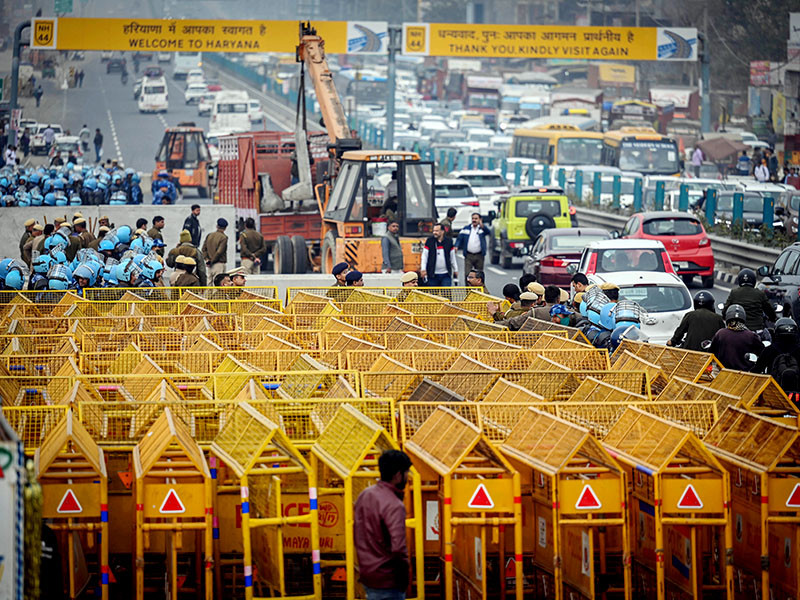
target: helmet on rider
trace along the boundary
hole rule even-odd
[[[32,264],[34,272],[39,274],[46,275],[50,267],[53,263],[53,259],[49,255],[45,254],[41,254],[34,260]]]
[[[798,325],[792,318],[786,317],[782,317],[775,322],[775,339],[782,342],[789,343],[797,341],[798,333]]]
[[[757,277],[755,271],[749,268],[744,268],[739,271],[737,278],[737,286],[747,286],[754,287],[756,283]]]
[[[47,277],[49,281],[49,289],[54,290],[66,290],[73,275],[65,265],[53,264],[47,274]]]
[[[725,313],[724,319],[726,324],[733,321],[737,321],[746,322],[746,311],[741,305],[737,304],[731,304],[727,309]]]
[[[708,291],[704,291],[704,290],[699,292],[694,296],[693,303],[695,309],[705,308],[713,312],[715,311],[714,303],[714,299],[712,295]]]

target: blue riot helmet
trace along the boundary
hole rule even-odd
[[[148,254],[152,248],[153,244],[151,238],[146,234],[140,234],[137,238],[132,241],[130,245],[130,249],[138,253],[144,254]]]
[[[119,172],[115,172],[112,176],[112,183],[116,185],[120,185],[122,182],[122,176]]]
[[[113,269],[115,274],[115,278],[120,285],[130,284],[130,271],[132,263],[131,263],[130,259],[124,259],[119,262]]]
[[[23,173],[18,176],[17,181],[17,185],[20,187],[26,187],[28,182],[28,180],[27,176]]]
[[[72,274],[75,279],[86,279],[86,284],[81,287],[88,287],[93,276],[92,272],[88,265],[84,264],[79,264],[74,270]]]
[[[647,335],[634,325],[629,325],[625,326],[619,326],[615,328],[611,335],[609,346],[612,353],[619,347],[623,340],[628,340],[642,342],[648,342],[649,338]]]
[[[10,186],[10,181],[7,176],[4,176],[0,177],[0,189],[5,190],[7,190]]]
[[[101,253],[107,251],[113,252],[119,242],[115,235],[114,235],[109,232],[102,238],[99,244],[99,249]]]
[[[45,206],[56,206],[56,197],[54,193],[52,192],[48,192],[44,197],[43,202]]]
[[[590,306],[587,311],[587,316],[590,322],[596,325],[600,326],[600,312],[593,307]]]
[[[82,198],[77,193],[73,193],[69,198],[69,205],[74,206],[82,205]]]
[[[9,269],[13,262],[13,259],[9,258],[5,258],[7,259],[0,260],[0,280],[4,280],[9,270]]]
[[[93,288],[97,283],[99,278],[102,276],[104,265],[93,260],[91,260],[85,264],[90,270],[92,274],[90,280],[90,284]]]
[[[16,202],[18,206],[41,206],[43,202],[43,198],[39,195],[35,196],[27,192],[25,192],[16,198]]]
[[[633,325],[640,329],[642,322],[646,319],[647,315],[646,311],[636,302],[630,300],[622,299],[617,303],[615,314],[617,326],[625,324]]]
[[[20,269],[15,267],[15,268],[10,269],[5,278],[5,283],[6,287],[16,290],[22,290],[26,277],[25,273]]]
[[[158,260],[149,256],[142,261],[141,268],[142,272],[141,275],[145,278],[154,281],[158,279],[157,274],[164,269],[163,264]]]
[[[97,189],[98,183],[96,179],[92,177],[88,178],[84,181],[84,187],[89,190],[93,191]]]
[[[56,206],[67,206],[68,204],[68,200],[64,192],[55,192],[55,198]]]
[[[53,262],[52,258],[46,254],[40,254],[37,258],[33,260],[32,267],[33,265],[33,271],[38,274],[45,275],[49,270]]]
[[[613,330],[615,327],[615,318],[614,313],[615,303],[607,303],[601,308],[600,313],[600,325],[604,328],[609,331]]]
[[[136,172],[135,172],[132,174],[131,181],[136,184],[140,183],[141,179],[140,175]]]
[[[109,203],[111,205],[123,205],[127,204],[127,194],[123,191],[117,191],[112,194]]]
[[[588,308],[585,300],[582,300],[579,305],[579,312],[582,316],[586,317],[587,315]]]
[[[130,226],[124,225],[116,229],[115,235],[120,243],[128,245],[131,241],[131,230]]]
[[[29,178],[29,182],[35,186],[39,186],[42,180],[42,175],[37,171],[36,171],[31,174]]]
[[[65,189],[65,185],[64,181],[61,177],[57,177],[54,181],[53,184],[54,190],[58,190],[62,191]]]
[[[53,264],[47,274],[47,277],[49,281],[49,289],[54,290],[65,290],[67,289],[72,278],[72,274],[65,265]]]
[[[0,197],[0,203],[4,206],[12,206],[16,204],[22,206],[24,205],[19,203],[14,196],[6,194]]]
[[[60,245],[50,251],[49,255],[52,259],[54,264],[59,264],[67,266],[67,260],[66,255]]]

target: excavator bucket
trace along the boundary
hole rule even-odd
[[[295,134],[296,143],[295,150],[299,182],[285,189],[282,194],[283,201],[292,202],[310,200],[314,199],[313,183],[311,177],[311,168],[309,154],[309,148],[306,133],[301,127],[297,127]]]

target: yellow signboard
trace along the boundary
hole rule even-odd
[[[50,18],[34,20],[31,46],[35,49],[84,50],[191,52],[293,52],[299,41],[297,22],[256,20],[240,21],[133,19]],[[348,47],[348,21],[319,21],[313,25],[325,41],[326,51],[330,53],[345,53]]]
[[[601,64],[598,69],[599,73],[598,78],[601,82],[616,83],[623,83],[635,85],[636,71],[636,67],[632,65],[608,64]]]
[[[409,55],[472,57],[511,57],[601,60],[697,60],[697,29],[683,28],[677,29],[653,28],[501,25],[424,23],[410,23],[403,26],[403,53]]]

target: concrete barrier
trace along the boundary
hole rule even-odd
[[[76,212],[80,212],[87,221],[90,231],[96,235],[99,228],[98,222],[101,215],[106,215],[115,226],[130,225],[133,229],[138,218],[148,219],[147,229],[152,228],[152,218],[158,215],[165,218],[165,226],[162,231],[167,251],[176,245],[185,220],[191,212],[189,203],[180,205],[96,206],[53,207],[14,207],[0,208],[0,219],[3,223],[2,230],[6,235],[0,236],[0,257],[19,257],[19,241],[24,230],[24,222],[33,217],[43,224],[52,223],[59,216],[72,221]],[[229,224],[226,232],[228,239],[227,268],[232,269],[237,262],[236,247],[235,207],[226,205],[202,205],[199,218],[202,229],[201,248],[206,235],[216,230],[216,222],[218,218],[225,218]]]

